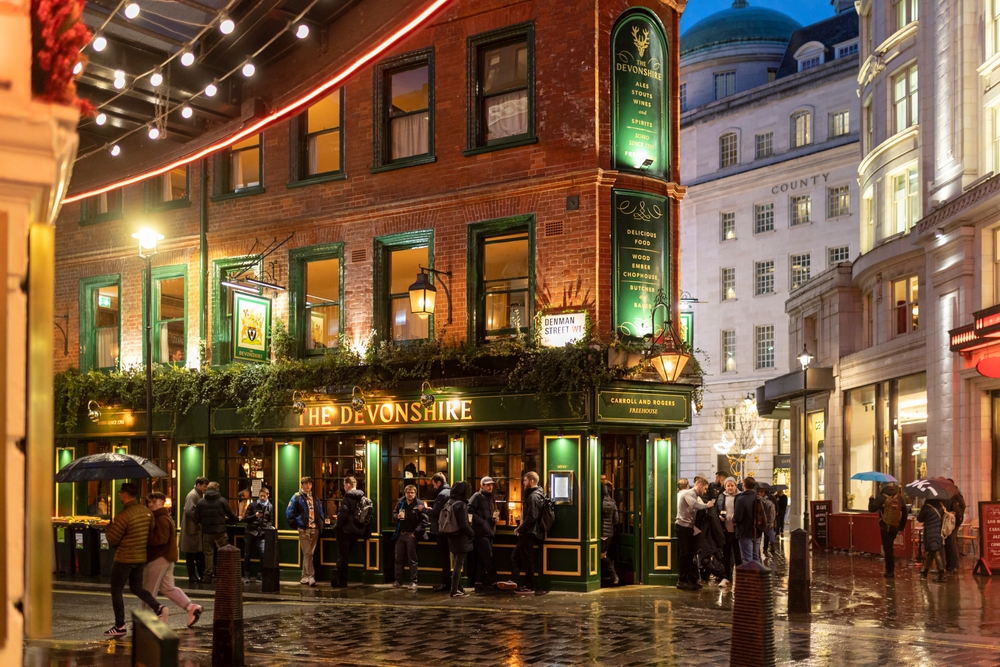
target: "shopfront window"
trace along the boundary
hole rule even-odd
[[[343,495],[343,480],[350,475],[356,478],[358,489],[370,495],[367,487],[365,466],[367,441],[365,435],[338,434],[313,437],[313,467],[314,491],[324,504],[324,515],[331,518],[337,514],[339,502]]]
[[[183,499],[177,497],[176,480],[176,466],[175,445],[173,441],[165,438],[158,438],[153,441],[151,451],[147,452],[147,458],[162,470],[167,473],[166,477],[159,478],[155,477],[141,480],[140,493],[144,496],[156,491],[163,492],[167,496],[166,507],[170,508],[179,502],[183,505]],[[145,440],[141,446],[145,448]]]
[[[522,492],[521,480],[524,473],[531,470],[539,471],[540,434],[536,429],[522,430],[479,431],[473,434],[473,467],[475,479],[475,486],[478,490],[478,481],[484,476],[491,476],[495,482],[493,497],[500,514],[498,525],[514,525],[514,519],[520,515]]]
[[[926,374],[922,373],[897,379],[895,417],[896,438],[894,474],[903,485],[927,476],[927,405]]]
[[[449,437],[445,432],[427,433],[406,432],[392,434],[388,437],[389,451],[390,499],[402,498],[404,486],[412,484],[417,487],[419,498],[425,501],[432,501],[436,493],[430,479],[437,471],[448,475],[448,455]],[[448,478],[449,485],[455,481]]]
[[[274,498],[274,441],[270,438],[227,438],[222,447],[216,448],[217,458],[207,460],[208,478],[219,483],[221,493],[228,501],[233,511],[239,515],[241,495],[245,490],[252,497],[256,497],[254,490],[263,486],[270,489]]]
[[[848,391],[847,407],[848,431],[848,478],[857,473],[878,470],[876,459],[876,430],[875,385]],[[867,509],[867,499],[876,492],[875,483],[849,479],[848,483],[845,507],[856,509]]]
[[[810,479],[815,480],[815,484],[810,484],[810,496],[809,500],[813,500],[826,498],[825,474],[826,470],[825,433],[825,413],[822,411],[808,412],[807,423],[807,443],[810,454],[808,459],[812,468],[810,472]]]

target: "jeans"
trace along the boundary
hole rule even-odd
[[[699,581],[698,569],[694,562],[695,536],[693,527],[683,526],[679,524],[674,524],[678,538],[679,583],[688,583],[695,584]]]
[[[255,536],[247,535],[244,540],[243,576],[248,579],[250,573],[251,557],[252,550],[256,551],[259,557],[258,572],[257,576],[261,577],[263,566],[264,549],[265,549],[263,536]]]
[[[534,546],[539,543],[535,536],[518,534],[516,547],[512,559],[512,580],[516,580],[523,569],[524,575],[522,585],[524,588],[533,589],[534,581]]]
[[[123,594],[124,588],[128,582],[130,592],[141,600],[158,614],[161,607],[154,596],[147,590],[143,589],[143,574],[145,567],[145,563],[125,563],[113,562],[111,570],[111,595],[116,627],[125,627],[125,614]]]
[[[475,568],[470,568],[472,572],[473,584],[481,584],[488,588],[493,586],[497,579],[497,575],[493,561],[493,536],[480,536],[474,538]]]
[[[760,562],[759,554],[756,548],[755,539],[753,538],[738,538],[739,550],[742,563],[748,563],[752,561]]]
[[[189,582],[194,582],[201,579],[205,571],[205,564],[204,553],[200,551],[198,552],[185,552],[187,569]]]
[[[337,569],[337,585],[342,588],[347,586],[349,566],[349,559],[351,551],[361,536],[341,530],[336,533],[338,554]]]
[[[451,593],[453,595],[459,592],[461,588],[461,579],[464,563],[468,552],[453,553],[454,562],[452,566]]]
[[[227,533],[203,533],[202,538],[203,552],[205,563],[204,578],[211,578],[215,576],[215,565],[216,549],[226,546],[229,542]]]
[[[314,554],[319,538],[319,532],[318,528],[307,529],[299,528],[298,534],[302,558],[301,580],[315,579]]]
[[[146,564],[143,574],[143,588],[155,597],[159,593],[161,593],[180,607],[185,610],[191,605],[191,601],[181,589],[175,586],[173,574],[174,564],[165,558],[161,557]],[[152,608],[144,601],[143,608]]]
[[[395,547],[395,582],[402,584],[405,564],[409,564],[410,572],[410,582],[415,585],[418,581],[417,538],[411,533],[400,533],[396,540]]]

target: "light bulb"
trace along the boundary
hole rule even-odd
[[[107,44],[107,39],[103,35],[99,34],[93,39],[92,45],[93,49],[98,52],[102,51],[106,48]]]
[[[183,118],[191,118],[193,114],[193,111],[191,107],[187,106],[184,106],[181,112]]]
[[[233,32],[235,28],[235,24],[233,20],[224,14],[219,25],[219,28],[222,33],[227,35]]]
[[[97,115],[95,119],[96,124],[100,126],[105,124],[107,119],[106,114],[102,112]]]
[[[119,155],[121,151],[120,146],[116,144],[111,147],[110,152],[113,157],[115,157]]]
[[[150,84],[155,87],[159,86],[163,81],[163,77],[160,71],[156,70],[151,74],[150,79]]]
[[[214,83],[210,83],[205,89],[205,95],[209,97],[214,96],[217,92],[217,87]]]
[[[126,7],[124,12],[127,18],[131,19],[135,19],[139,15],[140,11],[139,5],[135,2],[130,2]]]
[[[148,135],[150,139],[155,140],[160,136],[160,130],[154,126],[149,129]]]
[[[295,34],[298,38],[302,39],[306,38],[309,34],[309,27],[306,23],[302,23],[297,26]]]
[[[182,55],[180,60],[183,66],[189,66],[193,64],[195,60],[194,54],[190,51],[185,51]]]
[[[82,72],[83,66],[82,62],[78,62],[74,65],[73,72],[74,75],[78,75]]]
[[[252,62],[248,61],[243,65],[242,70],[242,74],[246,77],[252,77],[255,73],[255,66]]]
[[[119,71],[116,74],[113,84],[116,89],[121,89],[125,87],[126,83],[124,76],[124,74]],[[117,75],[121,74],[121,76]]]

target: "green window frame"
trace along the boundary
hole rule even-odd
[[[122,283],[120,274],[107,274],[99,276],[81,279],[79,289],[79,320],[80,334],[79,363],[81,371],[100,370],[117,370],[120,366],[122,334],[122,310],[121,305]],[[102,335],[98,330],[112,327],[98,327],[95,322],[98,315],[98,299],[101,288],[113,287],[117,289],[118,300],[117,309],[118,314],[117,339],[111,334],[107,343],[117,343],[118,354],[112,365],[99,365],[99,339]]]
[[[299,357],[324,355],[327,350],[338,346],[340,342],[326,348],[308,349],[308,329],[312,324],[312,310],[307,292],[308,282],[308,263],[338,259],[338,295],[336,303],[328,302],[323,307],[337,307],[338,334],[342,336],[344,329],[344,281],[345,271],[343,255],[344,243],[332,243],[289,250],[289,334],[296,343]]]
[[[373,106],[373,165],[370,171],[374,173],[423,164],[436,162],[434,142],[434,53],[432,47],[397,56],[374,65],[373,84],[374,97]],[[401,111],[393,113],[392,94],[392,76],[416,69],[427,67],[427,81],[428,147],[426,152],[392,160],[392,121],[425,112],[423,110],[411,113]]]
[[[435,315],[430,315],[427,319],[428,337],[421,339],[395,340],[392,335],[392,300],[407,297],[407,312],[409,307],[408,294],[403,292],[391,293],[391,261],[393,252],[416,249],[423,247],[427,247],[427,259],[426,268],[434,268],[434,230],[421,230],[378,237],[374,238],[373,269],[373,324],[379,340],[404,344],[418,340],[432,340],[434,336],[434,327]],[[435,305],[436,309],[442,306],[447,307],[444,299],[440,298]],[[432,284],[436,282],[432,273],[428,279]],[[444,297],[443,289],[439,297]],[[418,274],[414,273],[413,281]]]
[[[534,77],[534,22],[527,22],[472,36],[467,39],[467,148],[463,155],[469,156],[489,151],[536,143]],[[488,106],[488,97],[495,98],[504,95],[513,95],[522,91],[526,92],[526,131],[496,139],[489,139]],[[487,96],[484,91],[490,78],[486,58],[490,53],[501,59],[503,49],[521,44],[525,44],[526,74],[524,84],[512,82]]]
[[[290,159],[290,180],[287,187],[297,187],[347,178],[344,169],[344,88],[340,87],[315,103],[310,108],[292,119],[289,125],[290,129],[289,149]],[[314,156],[321,141],[329,141],[331,137],[336,137],[337,151],[337,169],[318,171],[318,158],[316,162],[316,172],[312,166]],[[309,114],[311,109],[321,104],[328,104],[335,96],[337,108],[336,113],[337,119],[335,127],[310,128]]]
[[[187,265],[176,265],[157,267],[152,268],[153,295],[152,318],[152,354],[154,363],[165,363],[184,366],[188,360],[187,351],[188,325],[188,292]],[[163,281],[181,279],[183,286],[182,317],[174,317],[162,318],[160,297]],[[180,359],[163,358],[162,350],[161,327],[166,326],[169,334],[170,324],[182,323],[182,350]],[[142,314],[142,333],[143,337],[142,354],[144,362],[146,358],[144,339],[146,318],[149,307],[143,289]],[[145,281],[145,269],[142,276]]]
[[[190,193],[190,164],[174,169],[164,174],[147,179],[144,184],[144,190],[147,212],[158,212],[191,206]],[[169,189],[170,198],[165,197]]]
[[[87,225],[120,220],[124,219],[123,210],[123,201],[124,195],[122,187],[87,198],[81,202],[80,211],[80,225]]]
[[[527,312],[521,326],[521,331],[526,334],[531,332],[535,310],[535,215],[523,215],[470,224],[468,228],[467,249],[467,292],[468,298],[467,311],[470,315],[468,319],[468,340],[475,340],[478,345],[489,342],[490,337],[497,338],[516,335],[515,329],[500,329],[488,334],[486,306],[488,287],[485,279],[486,269],[485,265],[486,247],[490,240],[522,232],[526,234],[528,243]]]
[[[259,260],[247,256],[212,260],[212,270],[211,300],[212,306],[211,347],[211,366],[227,365],[232,362],[232,296],[233,290],[221,284],[231,276],[249,265],[257,277],[261,275],[262,265]],[[263,290],[258,290],[258,296]]]
[[[252,138],[250,137],[215,155],[213,163],[213,194],[211,201],[216,202],[264,193],[264,165],[263,156],[264,136],[262,132],[256,135],[257,144],[253,145],[246,145]],[[256,184],[239,188],[235,188],[232,182],[234,176],[233,167],[233,158],[244,152],[252,151],[257,150],[258,162],[258,180]]]

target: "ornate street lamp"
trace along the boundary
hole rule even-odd
[[[146,381],[146,445],[144,456],[149,457],[153,450],[153,400],[152,377],[152,291],[151,262],[152,258],[157,252],[157,244],[165,236],[147,228],[142,228],[131,236],[138,241],[139,251],[139,257],[145,260],[145,300],[146,306],[144,315],[145,323],[145,336],[144,341]]]
[[[809,531],[809,500],[808,483],[809,477],[808,473],[809,467],[808,461],[807,428],[807,399],[808,395],[807,386],[807,370],[814,357],[809,352],[806,345],[804,343],[802,353],[798,356],[798,360],[802,368],[803,378],[803,407],[802,432],[803,492],[802,496],[804,505],[803,522],[803,529]]]
[[[420,272],[417,276],[415,281],[408,289],[411,312],[422,319],[426,319],[435,312],[436,294],[436,287],[428,280],[429,274],[440,275],[451,279],[452,273],[418,266]],[[448,306],[448,314],[447,323],[452,324],[452,308],[450,291],[446,282],[443,279],[441,284],[445,292]]]
[[[683,347],[673,327],[669,309],[666,304],[664,292],[661,287],[656,296],[651,314],[651,324],[653,332],[648,335],[650,341],[646,353],[646,359],[654,368],[664,383],[671,383],[676,382],[690,358],[689,354],[683,351]],[[658,333],[655,326],[656,312],[662,307],[665,321]]]

